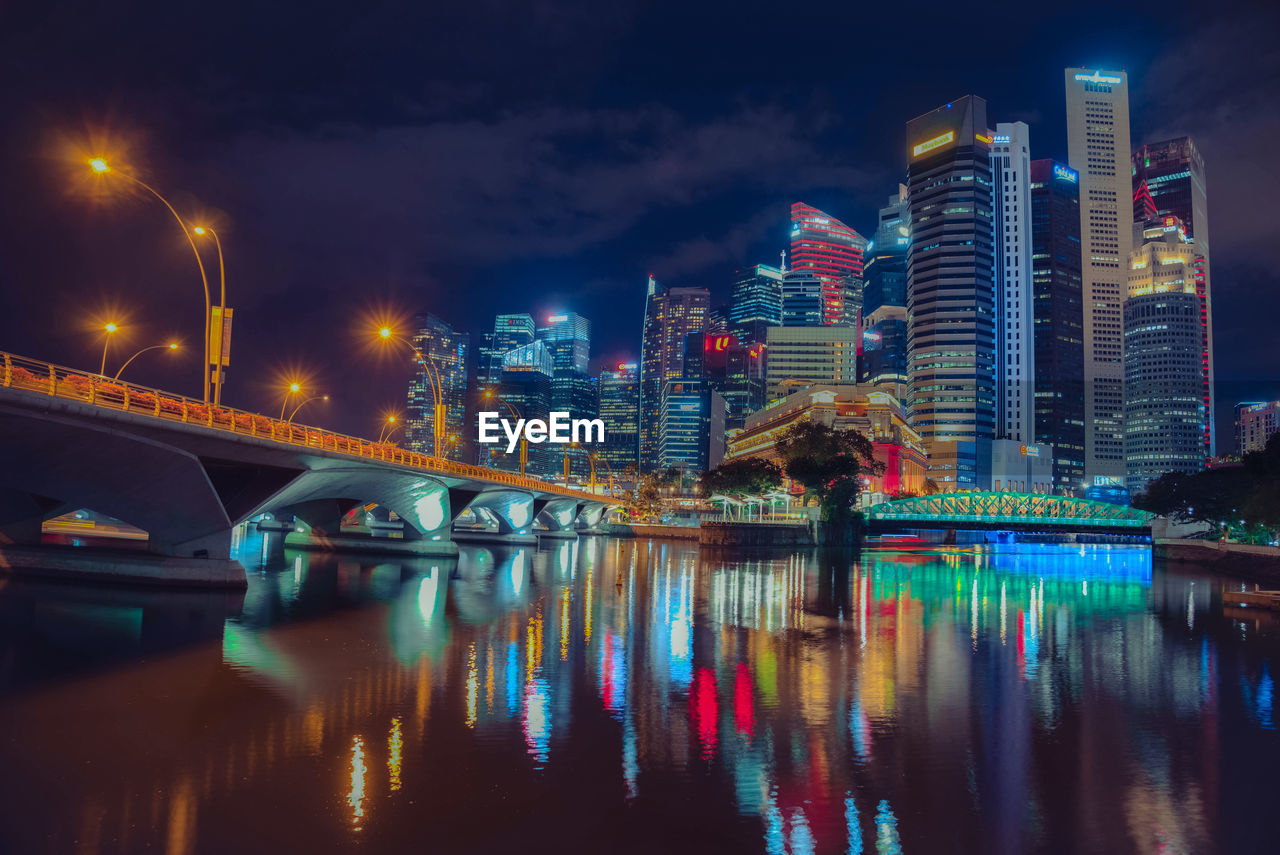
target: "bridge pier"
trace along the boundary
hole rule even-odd
[[[541,538],[564,539],[575,539],[579,534],[573,525],[585,504],[575,499],[551,499],[544,502],[535,520],[545,527],[537,531]]]
[[[535,498],[532,493],[510,489],[493,489],[478,492],[467,506],[481,517],[493,520],[497,530],[469,529],[454,529],[453,534],[454,539],[470,542],[492,542],[510,544],[537,544],[537,536],[533,530],[534,520],[548,500]]]

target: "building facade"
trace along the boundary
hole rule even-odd
[[[782,324],[782,270],[768,265],[758,264],[735,273],[729,312],[730,332],[736,335],[743,341],[761,343],[765,342],[765,330],[770,326],[776,326]]]
[[[1132,178],[1134,194],[1134,222],[1143,222],[1138,210],[1148,211],[1149,218],[1175,217],[1181,222],[1188,238],[1192,239],[1203,262],[1199,295],[1202,301],[1202,347],[1204,363],[1202,398],[1209,414],[1206,441],[1209,457],[1216,453],[1214,374],[1211,269],[1205,164],[1191,137],[1183,137],[1144,145],[1134,150],[1132,158]]]
[[[807,204],[796,202],[791,207],[790,271],[809,271],[821,280],[822,324],[857,323],[866,241],[858,232],[832,216]]]
[[[1033,325],[1035,372],[1035,410],[1034,443],[1051,449],[1055,492],[1081,496],[1085,487],[1085,419],[1083,301],[1082,297],[1079,186],[1079,173],[1064,164],[1046,159],[1031,162]]]
[[[552,379],[554,375],[554,357],[544,341],[535,342],[505,353],[503,360],[503,369],[494,395],[485,400],[485,409],[498,412],[502,418],[547,419],[552,409]],[[504,442],[482,447],[483,463],[506,471],[520,471],[521,455],[525,456],[525,473],[538,476],[555,476],[559,471],[559,447],[544,443],[529,443],[508,454]]]
[[[639,410],[640,398],[639,367],[637,363],[619,363],[614,368],[601,371],[598,383],[598,413],[605,425],[605,443],[597,448],[598,457],[606,461],[609,470],[619,476],[631,465],[638,465],[639,445]]]
[[[405,429],[405,445],[412,450],[427,454],[458,459],[468,441],[466,404],[470,337],[468,333],[458,331],[435,315],[423,314],[414,317],[411,341],[430,367],[417,363],[408,390]],[[439,400],[436,400],[435,388],[439,388]]]
[[[930,455],[930,476],[942,490],[977,489],[982,446],[994,437],[996,416],[995,319],[992,176],[985,100],[975,96],[966,96],[907,122],[908,195],[911,237],[907,259],[908,412]]]
[[[1034,391],[1036,372],[1034,357],[1032,257],[1032,225],[1029,127],[1023,122],[997,124],[990,151],[995,217],[994,223],[997,384],[996,437],[1022,443],[1030,442],[1034,432]]]
[[[766,386],[772,389],[789,380],[806,384],[821,383],[848,385],[857,383],[857,343],[860,333],[856,328],[845,326],[770,327],[767,334],[767,356],[765,364]]]
[[[806,269],[792,269],[783,275],[782,284],[782,297],[781,326],[822,326],[826,324],[826,305],[832,287],[813,271]]]
[[[1173,217],[1171,227],[1159,218],[1135,229],[1135,249],[1130,256],[1124,332],[1126,488],[1132,493],[1143,491],[1149,483],[1167,472],[1195,472],[1203,469],[1208,452],[1204,439],[1208,415],[1201,397],[1201,301],[1197,291],[1198,250],[1194,242],[1187,237]]]
[[[863,358],[860,370],[865,381],[892,394],[902,402],[906,399],[907,371],[907,253],[910,242],[909,215],[906,185],[899,185],[899,193],[889,198],[887,206],[880,209],[877,231],[865,254],[862,327]]]
[[[502,369],[502,358],[505,353],[532,342],[535,337],[535,323],[531,315],[524,313],[497,315],[492,330],[484,333],[478,353],[476,377],[478,384],[483,387],[499,382]]]
[[[1086,399],[1086,477],[1091,485],[1120,484],[1126,477],[1125,450],[1123,305],[1125,300],[1126,272],[1132,241],[1132,187],[1129,173],[1131,152],[1127,76],[1121,71],[1068,68],[1065,72],[1069,165],[1078,173],[1081,215],[1085,395]]]
[[[658,469],[674,468],[690,472],[703,472],[719,466],[724,457],[725,417],[724,400],[705,379],[680,379],[669,380],[664,386],[660,419]]]
[[[1235,440],[1237,453],[1242,456],[1251,453],[1263,451],[1270,438],[1280,431],[1280,400],[1270,402],[1245,402],[1237,404],[1235,410]]]
[[[684,377],[684,359],[686,339],[692,333],[703,334],[710,305],[710,294],[707,289],[694,287],[665,287],[650,276],[648,281],[642,340],[639,441],[641,471],[648,472],[658,468],[659,462],[663,391],[668,380]]]

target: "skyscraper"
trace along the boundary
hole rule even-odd
[[[665,385],[660,410],[658,468],[672,467],[693,472],[701,472],[717,467],[723,459],[725,432],[725,407],[723,398],[711,388],[707,379],[670,379]]]
[[[703,333],[711,296],[707,289],[695,287],[665,287],[651,276],[648,281],[642,340],[640,399],[640,464],[642,471],[651,471],[658,466],[663,392],[667,380],[683,377],[686,337],[691,333]]]
[[[502,369],[502,357],[507,352],[532,342],[535,337],[535,324],[533,318],[527,313],[497,315],[492,330],[483,334],[477,364],[477,378],[479,386],[485,386],[499,382]]]
[[[1082,250],[1082,288],[1084,303],[1084,367],[1086,410],[1086,478],[1093,484],[1119,483],[1125,478],[1123,328],[1126,273],[1132,241],[1132,186],[1130,178],[1130,135],[1127,78],[1125,72],[1069,68],[1065,70],[1069,164],[1079,174]]]
[[[766,382],[769,394],[773,395],[779,384],[791,381],[803,384],[824,383],[839,385],[857,384],[856,344],[861,333],[853,326],[785,326],[769,328],[767,341]]]
[[[1034,380],[1036,373],[1033,342],[1032,248],[1029,127],[1023,122],[997,124],[990,155],[995,211],[995,271],[997,405],[996,437],[1024,443],[1034,442]]]
[[[1130,255],[1127,299],[1125,303],[1124,356],[1126,409],[1125,432],[1126,485],[1131,492],[1143,491],[1149,483],[1169,471],[1194,472],[1203,469],[1206,457],[1205,424],[1208,415],[1201,397],[1202,360],[1201,303],[1197,282],[1200,258],[1196,243],[1186,235],[1175,216],[1151,220],[1135,229],[1134,244],[1141,244]]]
[[[1056,492],[1079,495],[1085,485],[1085,435],[1083,309],[1081,286],[1081,257],[1079,191],[1079,173],[1067,166],[1050,160],[1035,160],[1030,164],[1031,188],[1035,374],[1035,416],[1034,443],[1053,447],[1053,479]]]
[[[413,323],[412,343],[427,361],[429,367],[418,363],[408,388],[405,433],[405,446],[421,453],[456,458],[467,438],[466,427],[467,364],[470,336],[455,329],[434,314],[415,315]],[[434,377],[438,377],[440,400],[436,400]]]
[[[899,193],[889,198],[887,206],[880,209],[878,228],[865,256],[863,303],[863,363],[861,369],[865,381],[891,393],[901,402],[905,402],[907,377],[907,284],[906,261],[910,235],[906,185],[899,185]]]
[[[759,264],[736,272],[731,298],[729,319],[731,332],[742,340],[750,342],[764,342],[766,327],[782,324],[782,286],[783,272],[778,268],[763,264]]]
[[[588,319],[574,312],[565,312],[547,316],[544,325],[537,327],[536,338],[545,343],[553,358],[556,373],[575,371],[584,375],[589,371],[591,323]]]
[[[516,417],[526,419],[547,419],[552,408],[551,383],[554,372],[554,356],[544,341],[535,341],[504,354],[502,371],[496,393],[499,400],[486,399],[485,409],[498,412],[502,418],[512,418],[507,406],[514,409]],[[552,475],[559,471],[559,448],[546,443],[527,443],[523,450],[527,454],[526,473],[536,475]],[[489,465],[516,472],[519,467],[519,451],[507,455],[504,442],[483,447],[489,453]]]
[[[608,468],[616,475],[620,475],[628,466],[638,463],[640,385],[638,363],[620,363],[614,368],[601,371],[598,384],[599,392],[598,414],[605,424],[605,443],[598,447],[598,456],[607,462]]]
[[[979,487],[983,459],[995,430],[996,384],[992,181],[985,99],[966,96],[907,122],[908,179],[911,239],[908,254],[908,403],[914,428],[920,433],[930,456],[930,476],[944,491]]]
[[[1205,168],[1202,157],[1189,136],[1139,146],[1133,153],[1132,162],[1134,201],[1134,222],[1141,222],[1148,217],[1176,217],[1181,221],[1188,237],[1195,241],[1198,253],[1203,259],[1201,296],[1202,302],[1202,355],[1204,362],[1202,397],[1208,413],[1206,445],[1210,456],[1215,455],[1216,439],[1214,425],[1214,362],[1211,273]],[[1148,212],[1147,217],[1141,216],[1140,211]]]
[[[782,281],[781,326],[821,326],[827,323],[826,306],[831,294],[830,285],[810,269],[798,269],[794,268],[783,275]]]
[[[823,324],[833,324],[856,323],[860,299],[863,257],[867,242],[858,232],[826,213],[798,201],[791,206],[791,242],[790,271],[811,271],[822,281]]]

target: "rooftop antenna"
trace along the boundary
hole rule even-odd
[[[784,274],[787,270],[786,263],[786,259],[787,251],[782,249],[781,254],[781,265],[780,269]]]

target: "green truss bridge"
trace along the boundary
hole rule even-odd
[[[979,492],[956,492],[895,500],[874,505],[863,510],[871,534],[916,529],[973,529],[1055,533],[1077,532],[1128,535],[1150,535],[1153,514],[1128,507],[1090,500],[1042,494]]]

